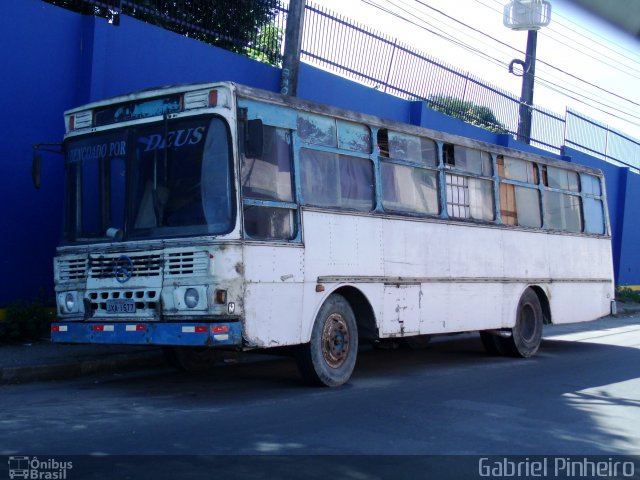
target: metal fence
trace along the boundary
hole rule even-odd
[[[428,101],[431,107],[452,116],[460,118],[493,131],[517,134],[520,102],[518,97],[498,87],[490,85],[472,74],[445,63],[397,40],[336,15],[321,7],[308,3],[305,13],[305,30],[303,40],[302,54],[305,59],[377,89],[408,99]],[[562,145],[564,130],[564,117],[533,105],[531,143],[546,149],[559,151]]]
[[[305,12],[305,30],[303,40],[303,57],[308,61],[377,89],[408,99],[428,101],[430,107],[490,130],[517,135],[520,103],[519,97],[464,71],[390,37],[335,14],[321,7],[308,3]],[[612,162],[640,170],[640,142],[570,109],[561,114],[534,105],[529,107],[532,112],[531,144],[547,150],[558,152],[566,145]]]
[[[517,134],[520,102],[519,97],[458,68],[443,62],[406,44],[307,1],[302,47],[302,56],[305,61],[377,89],[406,99],[428,101],[431,108],[495,132]],[[289,0],[43,0],[81,13],[102,16],[117,26],[121,15],[127,15],[274,65],[281,65],[284,33]],[[572,110],[559,114],[534,105],[529,107],[532,112],[531,144],[550,151],[559,152],[564,145],[612,162],[640,170],[640,142]]]
[[[575,111],[567,109],[566,118],[566,135],[565,142],[568,146],[605,160],[636,169],[640,169],[640,142],[597,121],[589,118]]]

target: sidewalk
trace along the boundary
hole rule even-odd
[[[5,345],[0,344],[0,384],[64,379],[93,374],[110,373],[129,370],[167,367],[161,348],[150,346],[96,345],[72,345],[54,344],[45,341],[31,344]],[[576,331],[608,328],[631,322],[640,324],[640,304],[618,303],[618,316],[609,317],[590,323],[550,326],[545,329],[545,338]],[[251,361],[260,360],[264,355],[251,356]]]
[[[47,341],[12,345],[0,345],[0,384],[13,383],[24,383],[33,381],[67,379],[84,375],[150,368],[167,366],[162,351],[159,347],[148,347],[117,345],[53,344]]]

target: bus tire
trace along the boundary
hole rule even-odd
[[[511,337],[498,337],[505,354],[516,357],[528,358],[534,355],[537,351],[541,343],[543,327],[543,311],[538,297],[532,289],[529,288],[525,290],[520,299],[517,309],[515,325],[511,330]]]
[[[354,313],[347,300],[339,294],[332,294],[324,302],[315,319],[309,343],[300,346],[296,358],[298,367],[302,376],[306,382],[317,386],[337,387],[347,382],[350,378],[355,366],[358,347],[358,337],[357,326]]]

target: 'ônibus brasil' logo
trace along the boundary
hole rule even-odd
[[[67,480],[67,471],[73,469],[73,462],[69,461],[60,461],[50,458],[43,460],[37,457],[19,456],[10,456],[8,461],[9,471],[9,478],[12,480],[18,478],[40,480]]]
[[[114,266],[114,275],[116,279],[120,283],[125,283],[132,277],[134,269],[133,261],[126,255],[123,255],[119,257]]]

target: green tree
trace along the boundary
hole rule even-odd
[[[457,118],[490,131],[497,133],[509,133],[503,124],[499,122],[493,111],[488,107],[480,105],[451,96],[445,95],[434,95],[428,98],[429,107],[434,110],[438,111],[454,118]]]
[[[256,45],[264,46],[269,45],[269,49],[262,49],[269,63],[278,63],[280,56],[279,49],[275,50],[278,46],[259,41],[260,32],[266,28],[268,33],[271,24],[278,13],[279,0],[140,0],[124,3],[121,13],[117,11],[117,1],[113,1],[114,7],[95,6],[91,3],[80,0],[44,0],[53,4],[85,14],[105,17],[112,23],[118,24],[120,14],[124,14],[178,33],[234,52],[246,55],[257,49]]]
[[[276,25],[275,21],[270,21],[269,23],[261,27],[257,36],[256,41],[248,51],[248,56],[255,60],[277,66],[281,66],[282,53],[282,45],[284,37],[284,30]]]

